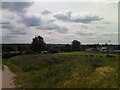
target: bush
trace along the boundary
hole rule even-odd
[[[52,53],[58,53],[60,51],[56,50],[50,50],[47,52]]]
[[[4,70],[4,66],[2,64],[2,70]]]
[[[8,53],[3,53],[2,56],[2,58],[8,58],[13,57],[19,55],[21,55],[21,53],[12,53],[6,52]]]

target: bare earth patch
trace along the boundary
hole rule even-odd
[[[2,72],[2,88],[15,88],[13,77],[16,75],[12,72],[11,71],[8,66],[4,66],[4,70]]]

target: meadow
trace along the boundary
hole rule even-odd
[[[52,54],[37,54],[23,55],[12,57],[7,59],[3,59],[3,64],[7,65],[16,75],[15,78],[14,76],[16,86],[22,88],[118,88],[118,55],[116,54],[111,54],[111,57],[107,57],[106,58],[107,54],[101,53],[99,53],[81,52],[83,51],[79,52],[68,52]]]

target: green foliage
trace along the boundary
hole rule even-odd
[[[32,44],[31,45],[31,49],[35,52],[39,52],[40,54],[42,50],[43,52],[45,49],[45,44],[44,39],[40,36],[36,36],[38,37],[33,38]]]
[[[17,87],[28,88],[117,88],[118,82],[118,55],[111,54],[112,56],[116,56],[116,58],[110,58],[106,57],[106,54],[97,53],[79,52],[71,52],[67,53],[49,54],[38,54],[24,55],[18,56],[4,60],[3,59],[3,63],[9,66],[11,70],[13,70],[16,74],[15,80],[16,82]]]

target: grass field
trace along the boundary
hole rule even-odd
[[[13,72],[16,73],[15,82],[17,87],[28,88],[117,88],[118,86],[118,55],[116,54],[112,54],[113,57],[106,57],[106,54],[97,53],[79,52],[70,52],[68,53],[48,54],[40,54],[24,55],[13,57],[8,59],[4,59],[3,62],[6,66],[7,64]]]

